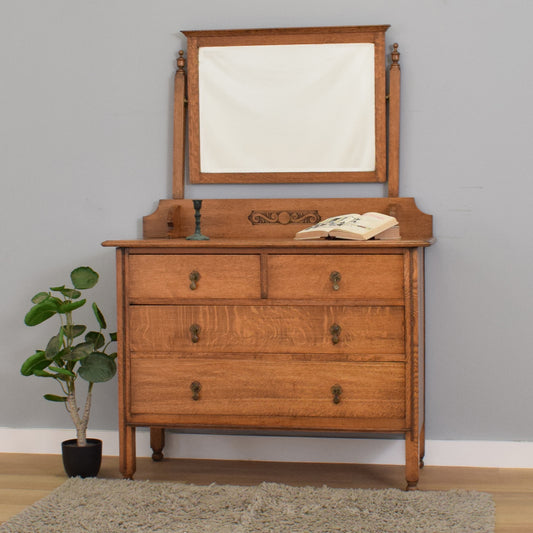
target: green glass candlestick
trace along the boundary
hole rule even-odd
[[[195,211],[195,233],[191,235],[186,237],[187,240],[209,240],[209,238],[201,233],[201,224],[200,222],[201,216],[200,212],[202,204],[202,200],[193,200],[193,204]]]

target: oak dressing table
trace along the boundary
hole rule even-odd
[[[180,52],[175,84],[173,198],[161,200],[156,211],[143,219],[143,239],[103,243],[117,248],[120,469],[125,478],[135,473],[135,427],[150,427],[154,460],[162,460],[165,428],[194,431],[305,435],[400,434],[405,435],[407,486],[415,488],[424,451],[424,249],[433,243],[432,217],[421,212],[412,198],[399,198],[399,52],[395,44],[387,77],[384,26],[188,32],[187,85],[184,53]],[[201,228],[209,241],[185,240],[196,230],[192,201],[184,198],[185,123],[188,119],[190,183],[251,183],[388,182],[388,196],[381,198],[220,199],[202,201]],[[295,232],[332,215],[378,211],[396,216],[400,224],[401,239],[360,241],[332,240],[294,241]],[[292,107],[305,107],[288,125],[279,123]],[[326,93],[327,116],[312,107]],[[252,119],[236,117],[244,108],[258,112]],[[362,105],[341,101],[355,92]],[[328,125],[329,120],[339,121],[340,138]],[[261,124],[257,139],[251,140],[253,124]],[[301,83],[317,86],[306,96]],[[353,137],[346,133],[357,125],[363,129]],[[348,121],[341,114],[346,105]]]

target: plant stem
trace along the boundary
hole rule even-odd
[[[88,390],[85,404],[83,416],[81,422],[83,432],[82,436],[83,444],[80,443],[80,435],[78,435],[78,445],[82,446],[86,446],[86,432],[89,420],[90,410],[91,406],[92,392],[93,383],[89,382]]]
[[[67,312],[66,315],[66,319],[67,329],[70,327],[72,327],[73,320],[72,319],[72,314],[71,312]],[[69,336],[67,336],[67,340],[66,342],[67,348],[70,348],[72,345],[72,338]]]
[[[82,425],[82,420],[80,419],[75,392],[73,383],[69,390],[67,397],[66,406],[69,413],[73,421],[76,428],[78,446],[85,446],[86,442],[84,433],[84,429]]]
[[[86,446],[87,443],[86,438],[86,433],[88,425],[91,405],[93,383],[89,383],[87,396],[82,417],[80,417],[75,391],[75,386],[73,381],[69,388],[66,404],[67,409],[73,421],[76,428],[77,442],[78,446]]]

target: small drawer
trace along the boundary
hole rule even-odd
[[[163,415],[198,415],[248,417],[307,417],[311,420],[317,418],[375,418],[400,419],[405,417],[405,394],[406,388],[405,367],[404,363],[335,363],[268,360],[267,358],[250,360],[244,359],[223,360],[204,358],[180,358],[179,354],[158,357],[157,364],[149,357],[136,354],[131,363],[131,414],[149,413]]]
[[[278,299],[322,299],[326,298],[343,299],[404,299],[404,277],[403,254],[355,254],[353,255],[273,255],[268,257],[268,297]]]
[[[261,289],[260,278],[260,260],[258,255],[215,255],[164,254],[160,255],[131,255],[129,259],[128,278],[129,282],[128,295],[129,299],[135,301],[159,301],[185,298],[189,299],[208,298],[259,298]]]
[[[201,305],[134,305],[129,308],[129,348],[135,352],[168,352],[177,351],[195,353],[307,353],[365,355],[379,354],[400,355],[405,354],[404,308],[400,306],[317,306]]]

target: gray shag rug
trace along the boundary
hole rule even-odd
[[[280,533],[386,532],[469,533],[494,531],[494,502],[489,494],[470,491],[418,491],[406,492],[396,489],[353,489],[298,487],[269,483],[253,486],[210,485],[204,486],[164,482],[71,478],[52,493],[0,526],[0,532],[35,533],[70,533],[87,532],[110,533],[128,532],[231,533],[265,532]]]

